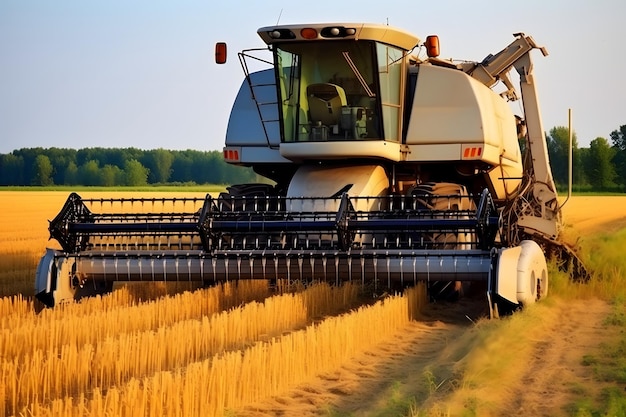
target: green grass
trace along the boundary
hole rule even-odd
[[[626,416],[626,257],[624,253],[626,246],[626,227],[617,231],[588,236],[581,243],[583,261],[594,274],[590,283],[582,284],[571,283],[567,275],[558,271],[552,271],[551,290],[566,299],[595,297],[603,299],[611,303],[612,311],[603,321],[607,334],[611,336],[610,341],[602,344],[592,353],[581,354],[581,365],[589,367],[593,380],[592,384],[600,387],[600,394],[597,398],[585,387],[576,387],[579,399],[567,407],[568,414],[575,416]]]
[[[409,413],[411,417],[457,415],[467,416],[496,415],[501,403],[509,400],[507,381],[515,385],[521,374],[516,367],[520,357],[527,357],[535,341],[534,334],[545,334],[546,323],[555,322],[563,306],[572,301],[599,298],[611,304],[611,312],[602,322],[602,330],[606,336],[605,342],[580,352],[580,364],[589,369],[590,380],[573,381],[569,388],[574,400],[557,413],[580,417],[613,416],[626,416],[626,255],[626,227],[618,230],[583,237],[580,242],[581,251],[579,255],[592,274],[592,279],[587,283],[574,283],[568,274],[559,270],[554,262],[549,263],[550,288],[548,297],[540,303],[526,308],[523,312],[501,320],[480,320],[472,331],[474,335],[466,341],[468,355],[459,376],[462,384],[449,395],[440,396],[436,389],[419,407],[412,407]]]
[[[558,295],[567,299],[582,299],[594,297],[615,303],[626,303],[626,258],[624,254],[626,246],[626,227],[616,231],[601,233],[589,236],[583,237],[579,243],[581,249],[579,256],[588,269],[592,274],[592,279],[586,283],[573,283],[567,273],[558,270],[553,263],[549,265],[550,287],[550,293]],[[626,323],[626,317],[623,317],[623,324]]]
[[[611,335],[610,342],[601,343],[594,353],[582,355],[581,365],[589,368],[595,384],[601,387],[600,394],[595,399],[591,396],[581,396],[581,399],[570,405],[567,408],[571,415],[580,416],[626,416],[626,334],[625,330],[626,320],[626,304],[623,298],[619,296],[613,300],[612,311],[605,319],[603,323],[606,328],[606,333]]]
[[[581,244],[582,251],[581,256],[584,263],[594,273],[591,282],[583,284],[570,282],[568,274],[552,269],[551,274],[551,292],[567,300],[594,297],[606,300],[612,305],[612,311],[604,320],[605,333],[610,335],[609,341],[602,344],[591,353],[581,353],[581,364],[590,369],[593,380],[589,387],[572,387],[578,398],[574,403],[568,405],[566,409],[569,415],[580,417],[585,416],[626,416],[626,257],[624,253],[626,246],[626,227],[613,232],[602,233],[585,237]],[[594,387],[599,389],[599,396],[592,393]]]
[[[603,195],[623,195],[626,191],[626,189],[622,186],[616,185],[605,190],[599,190],[595,189],[590,185],[572,185],[572,194],[575,195],[596,196]],[[556,184],[558,192],[560,196],[566,196],[568,192],[567,185]]]

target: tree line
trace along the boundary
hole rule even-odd
[[[230,184],[252,182],[256,181],[256,176],[252,169],[226,164],[220,151],[197,151],[193,150],[177,151],[163,149],[143,150],[132,148],[87,148],[78,150],[62,148],[24,148],[8,154],[0,154],[0,185],[24,186],[28,185],[45,186],[57,185],[114,186],[139,186],[153,184]],[[591,141],[589,148],[579,148],[575,132],[573,136],[573,185],[579,190],[626,192],[626,124],[610,133],[610,141],[605,138],[599,137]],[[565,127],[558,126],[551,129],[547,135],[547,144],[553,177],[558,186],[563,187],[568,183],[569,130]]]
[[[193,150],[177,151],[163,149],[143,150],[132,148],[117,149],[113,148],[87,148],[78,150],[63,148],[25,148],[6,154],[0,154],[0,185],[10,185],[23,186],[27,185],[44,186],[58,185],[113,186],[140,186],[154,184],[228,184],[254,181],[256,176],[252,169],[226,164],[220,151],[197,151]]]
[[[626,192],[626,124],[610,133],[610,141],[602,137],[598,137],[591,141],[589,148],[578,148],[576,134],[573,132],[572,149],[572,182],[575,189],[584,190],[619,192]],[[569,132],[567,127],[553,127],[547,136],[547,143],[550,162],[554,179],[558,186],[566,186],[568,182]]]

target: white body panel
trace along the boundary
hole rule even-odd
[[[58,250],[47,248],[45,254],[41,259],[38,265],[36,273],[35,294],[45,293],[52,294],[50,298],[54,300],[54,305],[66,302],[70,302],[74,300],[76,291],[71,282],[72,276],[72,272],[73,260],[63,258],[56,260],[54,256],[60,252]]]
[[[299,168],[292,179],[287,192],[287,197],[313,197],[313,199],[293,200],[288,210],[294,212],[308,212],[312,213],[330,211],[335,212],[339,209],[342,190],[352,197],[373,197],[371,198],[357,200],[354,209],[358,211],[370,211],[380,206],[379,196],[388,194],[389,181],[385,171],[381,166],[374,165],[358,166],[323,167],[312,165],[304,165]],[[369,242],[372,236],[367,235],[360,235],[354,240],[362,243]],[[318,197],[330,197],[337,196],[333,199],[314,199]],[[329,240],[330,236],[324,235],[320,238]]]
[[[415,94],[407,131],[408,161],[426,161],[430,162],[449,161],[476,160],[497,168],[490,177],[496,199],[502,199],[514,193],[519,185],[523,171],[520,148],[517,137],[515,117],[505,101],[490,89],[461,71],[449,68],[427,65],[422,65],[419,69]],[[463,153],[466,147],[477,147],[481,149],[480,154],[469,158]]]
[[[280,29],[292,29],[293,37],[292,41],[296,42],[304,40],[300,31],[303,27],[316,29],[318,34],[316,39],[323,39],[319,32],[326,27],[342,27],[356,29],[353,35],[344,36],[344,39],[365,40],[374,40],[392,45],[395,45],[406,50],[411,50],[420,43],[420,39],[408,32],[388,25],[365,23],[323,23],[300,25],[281,25]],[[275,42],[271,34],[275,29],[275,27],[264,27],[257,30],[260,37],[268,44]]]
[[[332,160],[351,158],[379,158],[394,161],[400,161],[402,156],[401,150],[404,147],[398,143],[379,140],[361,140],[357,141],[344,141],[310,142],[284,143],[280,145],[280,154],[285,158],[299,162],[309,160],[325,159]]]
[[[471,143],[488,145],[500,148],[504,158],[513,161],[519,161],[520,155],[514,116],[505,101],[490,89],[461,71],[429,65],[420,65],[415,94],[407,134],[407,144],[426,144]],[[499,160],[491,160],[490,163],[497,163]]]
[[[244,79],[232,107],[227,129],[225,143],[226,147],[238,150],[239,159],[237,163],[251,165],[273,163],[293,163],[282,157],[278,149],[280,144],[280,133],[278,121],[278,109],[276,105],[262,106],[260,111],[252,97],[249,83]],[[270,103],[277,101],[276,92],[274,84],[274,73],[271,69],[257,72],[250,74],[250,81],[253,87],[256,98],[261,102]]]
[[[336,194],[346,186],[351,185],[346,191],[350,196],[358,197],[363,196],[370,196],[374,197],[388,194],[389,181],[384,169],[379,165],[323,167],[313,165],[306,165],[300,167],[290,183],[287,193],[287,197],[328,197],[337,195],[337,204],[341,195]],[[302,207],[301,211],[321,211],[326,209],[317,209],[313,207]],[[369,207],[355,207],[356,210],[367,210]],[[307,204],[311,204],[309,199]]]

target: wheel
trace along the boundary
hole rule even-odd
[[[253,183],[249,184],[241,184],[229,186],[226,191],[219,194],[217,201],[217,205],[218,213],[215,217],[224,220],[254,220],[259,221],[270,220],[268,212],[275,211],[278,209],[279,200],[277,191],[272,185],[261,183]],[[237,232],[221,235],[217,235],[214,239],[219,242],[217,246],[221,249],[257,249],[256,242],[267,242],[271,237],[266,235],[258,234],[245,234],[245,232]]]
[[[517,267],[518,279],[518,301],[523,305],[531,304],[547,296],[548,292],[548,276],[546,259],[542,249],[534,240],[523,240],[520,244],[522,250],[519,258]]]
[[[419,206],[431,210],[434,216],[444,218],[448,217],[467,218],[463,212],[476,211],[475,202],[470,198],[465,186],[453,183],[425,183],[417,185],[411,190],[411,194],[418,199]],[[434,231],[423,236],[428,248],[439,249],[453,249],[468,250],[474,248],[476,243],[476,236],[474,232],[457,232],[457,233]],[[458,281],[441,281],[428,283],[428,290],[430,298],[434,300],[456,301],[467,291],[469,283]]]
[[[270,184],[258,183],[252,183],[248,184],[238,184],[227,187],[227,191],[219,194],[218,201],[218,207],[222,212],[243,211],[254,211],[259,201],[255,201],[255,198],[260,199],[270,196],[274,196],[276,195],[274,187]]]

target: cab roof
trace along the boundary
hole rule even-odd
[[[310,41],[348,39],[377,41],[397,47],[407,51],[411,50],[420,43],[420,39],[410,33],[400,29],[385,25],[366,23],[317,23],[313,24],[303,24],[268,26],[260,28],[257,32],[266,44],[270,45],[276,43]]]

